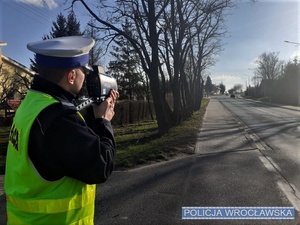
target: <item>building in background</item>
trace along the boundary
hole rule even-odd
[[[0,116],[5,118],[13,116],[16,110],[20,104],[30,86],[32,79],[35,74],[32,70],[12,59],[2,54],[2,47],[4,47],[8,44],[5,42],[0,42]]]

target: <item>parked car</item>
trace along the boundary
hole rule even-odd
[[[235,98],[235,94],[231,94],[230,97],[231,98]]]

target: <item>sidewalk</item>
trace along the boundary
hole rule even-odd
[[[258,149],[249,136],[248,135],[230,112],[227,111],[219,101],[215,98],[211,98],[206,110],[201,130],[198,136],[195,153],[205,154],[210,153],[208,154],[223,152],[236,151],[251,150]]]

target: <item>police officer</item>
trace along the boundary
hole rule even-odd
[[[78,36],[71,36],[30,43],[26,47],[35,53],[39,74],[35,76],[31,88],[16,113],[11,130],[8,147],[5,182],[5,190],[7,201],[8,224],[52,224],[93,224],[94,214],[95,184],[105,182],[112,172],[114,166],[115,146],[113,131],[110,122],[114,115],[114,106],[118,96],[118,92],[112,90],[109,97],[102,104],[93,106],[94,117],[92,126],[88,126],[84,119],[77,110],[74,104],[74,100],[82,87],[88,67],[89,53],[94,44],[94,39]]]

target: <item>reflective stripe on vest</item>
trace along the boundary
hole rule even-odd
[[[85,195],[80,195],[82,196],[77,195],[69,199],[70,198],[55,200],[57,199],[28,200],[18,199],[11,196],[7,196],[7,202],[13,205],[23,212],[38,213],[59,213],[64,212],[67,210],[65,209],[71,210],[79,208],[81,208],[86,205],[94,202],[95,190],[92,185],[88,185],[85,191],[88,193]]]

